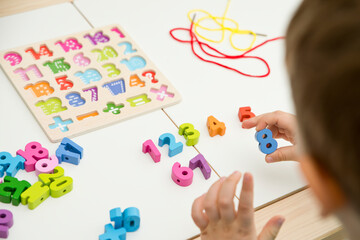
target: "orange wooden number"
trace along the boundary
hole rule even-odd
[[[207,120],[207,125],[209,133],[210,136],[213,137],[217,135],[219,135],[223,136],[225,134],[226,128],[225,123],[218,121],[215,117],[211,116],[209,116]]]

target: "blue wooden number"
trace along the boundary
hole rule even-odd
[[[259,150],[265,154],[270,154],[274,152],[277,148],[278,145],[276,140],[272,138],[272,134],[271,130],[267,129],[264,129],[256,133],[255,136],[256,139],[259,143]]]
[[[168,144],[169,146],[169,151],[168,156],[171,157],[176,155],[182,152],[183,148],[183,144],[180,142],[176,143],[175,136],[170,133],[164,133],[159,137],[159,141],[158,144],[161,148],[164,144]]]

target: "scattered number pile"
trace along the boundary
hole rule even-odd
[[[56,154],[49,157],[49,153],[47,149],[43,147],[37,142],[30,142],[25,146],[25,150],[17,150],[17,154],[14,158],[9,152],[0,152],[0,178],[7,172],[4,178],[4,182],[0,184],[0,201],[4,203],[11,203],[15,206],[19,206],[20,202],[25,206],[27,203],[29,209],[34,209],[49,197],[58,198],[72,191],[73,185],[73,178],[64,175],[64,169],[57,165],[66,162],[78,165],[83,155],[83,148],[78,145],[74,142],[65,137],[56,152]],[[19,181],[15,176],[20,168],[28,172],[35,172],[39,181],[32,185],[25,180]]]
[[[171,179],[177,184],[184,187],[192,184],[193,178],[193,170],[196,168],[200,168],[205,179],[209,179],[211,175],[211,168],[202,154],[199,154],[189,161],[189,167],[181,166],[180,162],[175,162],[172,167]],[[259,148],[263,153],[268,154],[274,152],[277,148],[277,144],[276,140],[272,138],[272,132],[267,128],[256,133],[255,137],[259,144]],[[183,150],[183,145],[181,142],[177,142],[173,134],[169,133],[163,133],[158,140],[158,146],[162,147],[165,145],[169,145],[168,157],[172,157],[182,152]],[[187,146],[193,146],[198,143],[200,136],[200,132],[196,130],[192,124],[188,123],[185,123],[179,126],[179,135],[184,136],[185,137]],[[223,136],[226,131],[225,123],[219,121],[213,116],[209,116],[207,120],[207,127],[210,137],[213,137],[217,135]],[[143,153],[149,153],[149,154],[155,163],[160,162],[161,154],[153,141],[150,139],[143,142],[142,149]],[[240,122],[250,118],[255,117],[255,114],[251,112],[251,107],[240,107],[239,110],[238,115]]]

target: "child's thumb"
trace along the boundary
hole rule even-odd
[[[281,216],[276,216],[272,218],[271,218],[264,227],[259,236],[258,235],[258,240],[274,240],[278,234],[282,225],[285,220],[285,218]]]
[[[283,147],[279,148],[275,151],[272,153],[267,155],[265,159],[268,163],[283,161],[290,160],[295,160],[295,147],[293,146],[286,146],[288,147]]]

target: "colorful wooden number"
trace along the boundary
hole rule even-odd
[[[46,56],[50,57],[53,56],[53,52],[49,50],[47,46],[45,45],[41,45],[38,53],[32,48],[27,48],[29,49],[25,50],[25,52],[29,52],[31,53],[35,60],[39,60],[41,56]]]
[[[134,207],[128,207],[130,208],[126,208],[122,213],[120,208],[115,208],[110,210],[110,217],[111,221],[114,221],[115,229],[124,228],[125,228],[126,232],[133,232],[137,230],[140,226],[140,213],[138,208]]]
[[[53,198],[57,198],[62,196],[72,191],[73,187],[73,180],[72,178],[68,176],[63,176],[65,177],[62,177],[53,181],[50,185],[50,194]]]
[[[210,136],[213,137],[217,135],[223,136],[225,134],[226,128],[225,123],[218,121],[215,117],[211,116],[209,116],[207,120],[207,125],[208,131]]]
[[[121,60],[120,63],[125,64],[129,70],[130,71],[134,71],[145,67],[146,66],[146,62],[144,58],[139,56],[133,56],[135,57],[131,57],[129,60],[125,59]]]
[[[171,157],[172,157],[182,152],[183,150],[183,144],[180,142],[176,143],[175,136],[170,133],[163,133],[159,138],[158,145],[161,147],[165,145],[165,144],[169,145],[169,149],[168,156]]]
[[[159,162],[161,158],[161,154],[151,139],[149,139],[143,143],[142,148],[143,153],[149,153],[151,157],[155,163]]]
[[[59,58],[61,59],[57,59],[51,62],[52,61],[49,61],[43,64],[43,66],[48,66],[53,73],[54,74],[56,74],[60,72],[64,72],[70,69],[71,67],[69,63],[64,62],[64,58]]]
[[[70,139],[65,137],[62,141],[57,150],[56,151],[56,155],[59,161],[59,163],[66,162],[76,165],[78,165],[83,156],[83,148]]]
[[[138,86],[141,87],[145,87],[145,82],[141,81],[141,80],[138,76],[137,74],[133,74],[135,75],[131,75],[130,78],[130,87]]]
[[[32,66],[28,66],[26,69],[20,68],[19,68],[13,71],[15,74],[19,74],[20,77],[25,81],[29,81],[30,79],[28,75],[28,72],[32,72],[37,78],[40,78],[44,76],[42,74],[36,65],[30,65]]]
[[[189,123],[185,123],[179,126],[179,135],[184,136],[186,140],[186,145],[188,146],[192,146],[197,144],[199,140],[200,134],[201,133],[197,130],[193,128],[195,127],[191,124]]]
[[[8,176],[5,176],[4,181],[4,183],[0,184],[0,201],[4,203],[8,203],[12,202],[13,206],[17,206],[20,204],[21,198],[21,194],[32,185],[28,182],[24,180],[20,181],[16,178]]]
[[[133,232],[137,230],[140,226],[140,214],[138,209],[134,207],[128,207],[130,208],[126,208],[123,213],[123,225],[127,232]]]
[[[84,100],[86,99],[81,98],[80,94],[73,92],[75,93],[70,93],[65,96],[65,98],[69,100],[69,104],[74,107],[78,107],[84,105],[86,101]]]
[[[120,47],[125,46],[125,49],[123,53],[124,55],[133,53],[137,51],[137,50],[132,48],[132,44],[129,42],[121,42],[123,43],[119,43],[118,46]]]
[[[190,160],[189,165],[189,169],[190,167],[193,171],[196,168],[200,168],[201,171],[205,179],[209,179],[211,175],[211,169],[209,165],[202,154],[198,154],[198,155],[194,157],[194,158]]]
[[[238,115],[240,122],[244,122],[242,121],[249,119],[256,116],[255,115],[255,114],[251,112],[251,107],[247,106],[249,107],[240,107],[239,110]]]
[[[91,99],[92,103],[94,101],[98,101],[98,90],[96,86],[86,89],[83,89],[83,92],[87,92],[90,91],[91,93]]]
[[[4,209],[0,209],[0,238],[7,238],[9,234],[9,227],[10,229],[13,225],[13,215],[11,211]]]
[[[34,209],[44,201],[50,196],[50,191],[49,186],[46,185],[39,181],[38,181],[21,194],[21,203],[24,205],[28,204],[28,208],[32,210],[33,209]]]
[[[21,149],[16,152],[18,156],[19,155],[25,159],[24,167],[27,172],[30,172],[35,170],[35,163],[39,160],[44,158],[48,158],[48,151],[47,149],[42,147],[40,143],[36,142],[29,142],[25,147],[25,151],[21,150]]]
[[[62,103],[60,99],[58,98],[51,98],[45,101],[40,101],[35,104],[35,106],[40,107],[43,112],[45,115],[49,115],[63,111],[67,110],[67,108],[62,106]]]
[[[116,230],[117,229],[123,227],[123,218],[121,210],[121,208],[115,208],[110,210],[110,220],[114,222],[114,226]]]
[[[90,64],[91,62],[91,60],[89,58],[85,57],[83,53],[79,53],[75,55],[74,54],[73,60],[76,65],[81,66],[86,66]]]
[[[44,173],[52,173],[55,167],[58,166],[59,163],[58,159],[54,154],[52,157],[51,155],[49,159],[42,159],[36,162],[35,167],[35,171],[36,175],[38,175]]]
[[[105,47],[104,46],[103,50],[95,49],[90,52],[94,53],[98,53],[97,61],[100,62],[105,61],[110,59],[108,58],[114,58],[118,56],[117,52],[111,47],[109,46]]]
[[[99,72],[95,69],[89,69],[84,72],[85,73],[79,72],[77,72],[73,75],[80,78],[83,82],[83,83],[88,84],[91,82],[96,82],[101,80],[102,78],[102,77]]]
[[[58,166],[54,168],[54,173],[48,174],[39,174],[39,180],[44,184],[50,187],[50,194],[52,197],[57,198],[62,196],[70,192],[73,188],[73,181],[72,177],[64,176],[64,169],[59,166]]]
[[[116,80],[109,83],[104,84],[103,87],[103,88],[107,88],[113,96],[123,93],[127,92],[126,91],[124,79],[118,79],[120,80]]]
[[[20,54],[13,52],[11,52],[9,53],[5,55],[4,54],[4,59],[9,62],[10,62],[10,65],[13,66],[20,64],[22,60],[22,58]]]
[[[113,31],[117,33],[118,33],[120,38],[124,38],[126,36],[116,27],[112,28],[111,31]]]
[[[272,138],[272,134],[271,130],[267,129],[264,129],[257,132],[256,131],[255,137],[256,139],[259,143],[259,150],[265,154],[270,154],[274,152],[277,148],[278,145],[276,140]]]
[[[184,186],[183,187],[191,185],[191,184],[193,180],[193,172],[191,168],[187,167],[181,167],[180,163],[176,162],[173,166],[172,168],[172,172],[171,176],[173,181],[180,186]]]
[[[68,90],[72,88],[73,87],[73,83],[69,80],[68,80],[66,75],[64,76],[57,77],[55,78],[56,82],[60,85],[60,90]]]
[[[122,72],[118,69],[117,69],[115,65],[110,63],[108,64],[104,64],[102,67],[106,69],[108,73],[109,78],[110,77],[115,77],[117,76]]]
[[[109,41],[111,39],[108,36],[104,35],[102,31],[99,31],[95,33],[94,36],[92,36],[89,34],[85,35],[84,38],[88,38],[90,42],[94,45],[97,45],[99,43],[104,43]]]
[[[71,39],[67,39],[65,42],[59,41],[54,44],[56,45],[60,45],[65,52],[69,52],[71,50],[78,50],[82,48],[82,45],[76,40],[78,39],[73,38],[69,38]]]
[[[0,177],[3,177],[5,170],[7,176],[15,177],[15,176],[19,169],[24,169],[24,167],[25,159],[21,156],[18,155],[14,157],[9,153],[7,152],[0,152]]]
[[[34,84],[30,84],[24,87],[25,90],[31,89],[35,96],[38,97],[50,95],[54,92],[54,90],[50,85],[49,83],[45,81],[41,81]]]

